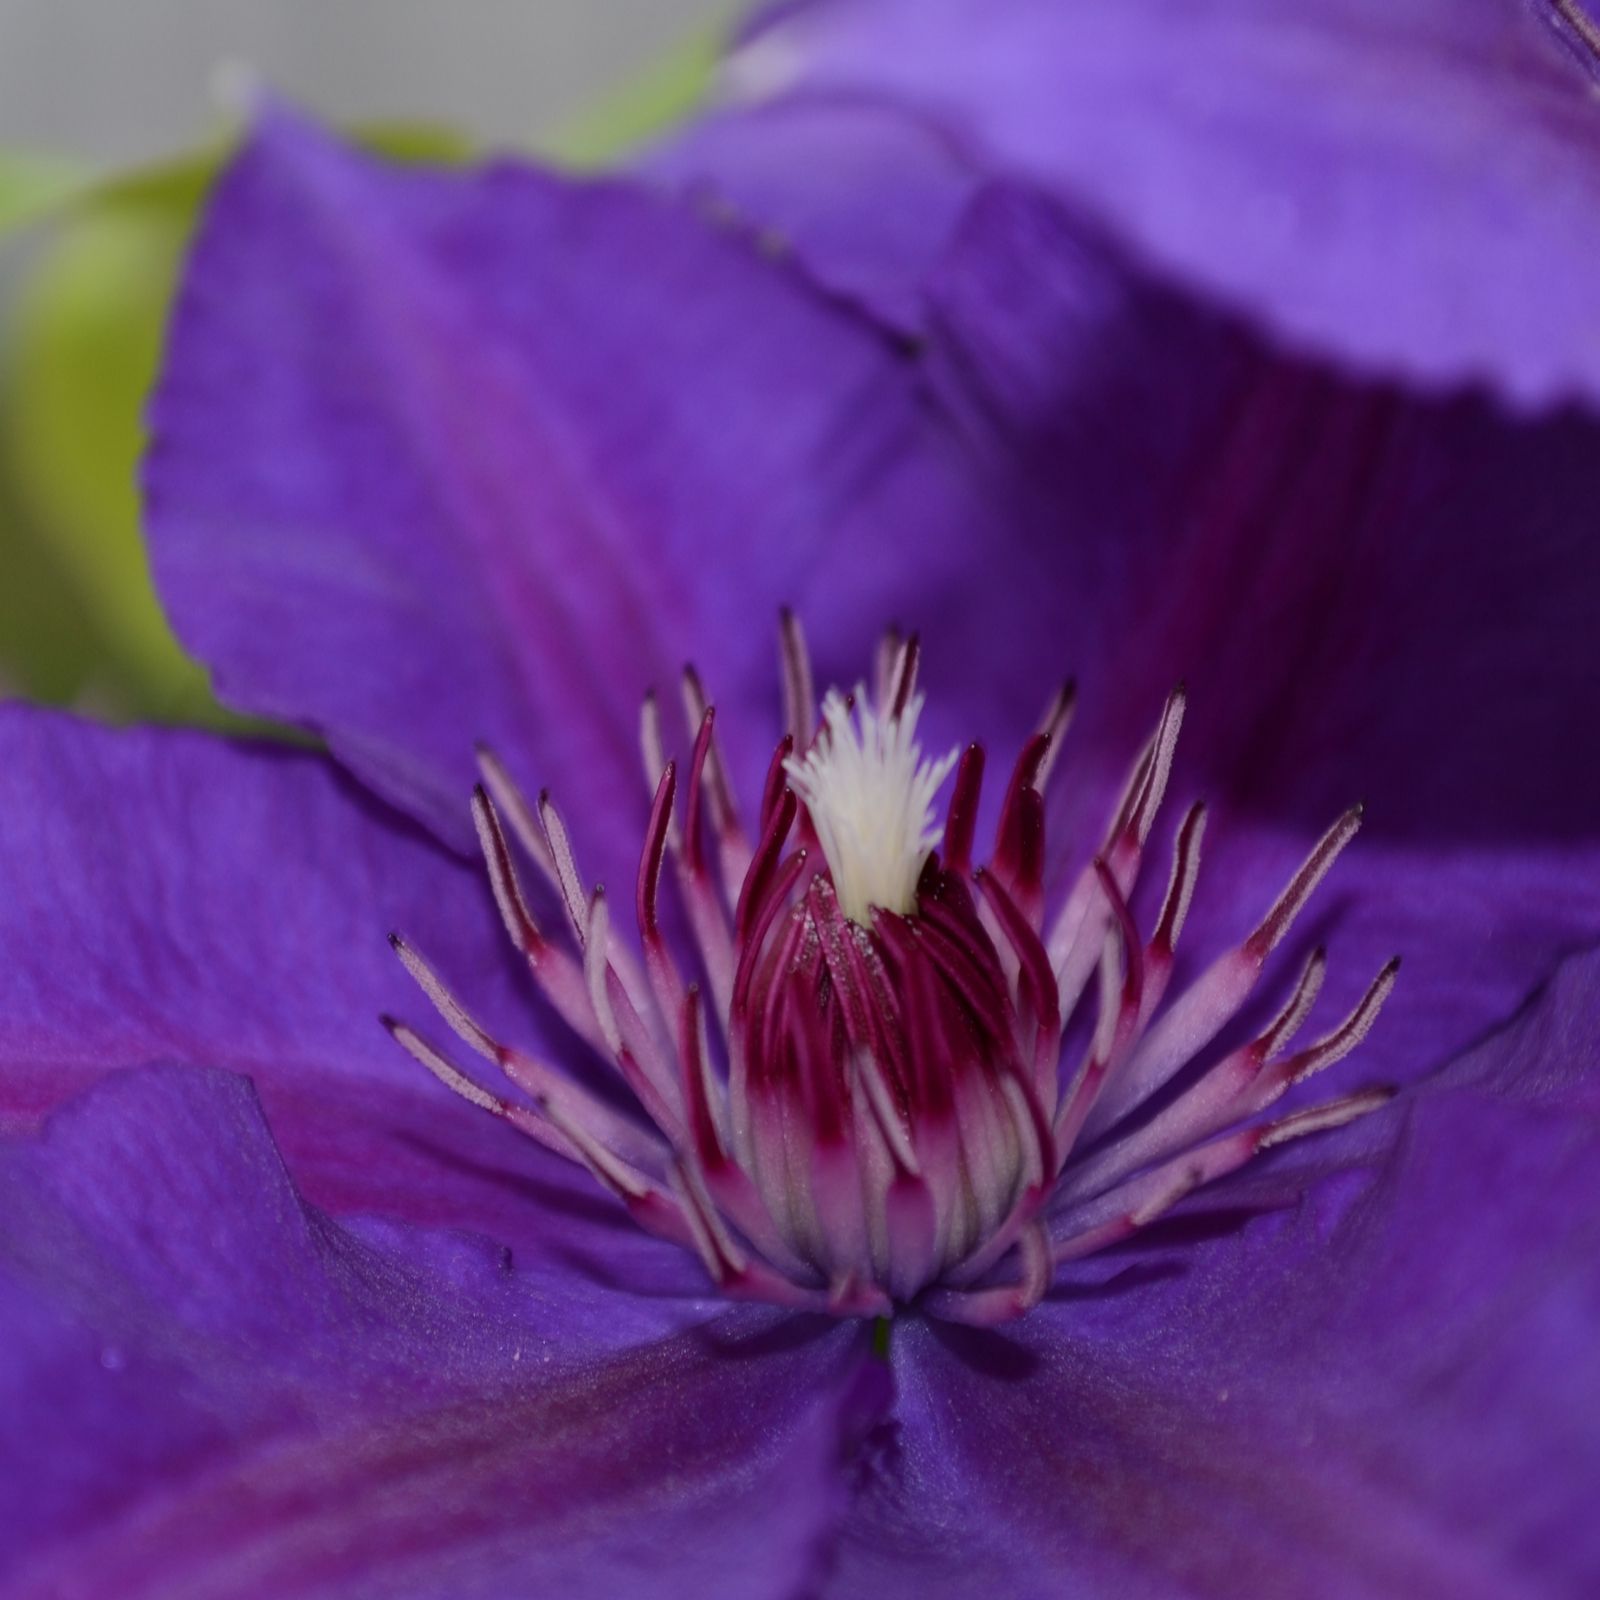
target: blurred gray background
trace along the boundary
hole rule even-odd
[[[525,144],[548,135],[691,35],[723,23],[739,10],[737,0],[275,0],[0,0],[0,145],[67,153],[121,164],[175,151],[217,125],[210,89],[219,64],[239,63],[314,108],[345,122],[378,118],[443,121],[495,143]]]

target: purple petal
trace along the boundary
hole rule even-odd
[[[1592,1042],[1600,1033],[1600,956],[1571,964],[1527,1015],[1381,1117],[1351,1126],[1345,1159],[1363,1158],[1293,1208],[1127,1259],[1108,1283],[1064,1288],[1002,1340],[906,1325],[894,1334],[900,1433],[853,1518],[834,1593],[933,1596],[985,1590],[1023,1596],[1281,1593],[1319,1597],[1587,1595],[1600,1568],[1591,1492],[1600,1474],[1600,1358],[1592,1335],[1600,1305],[1600,1125]]]
[[[382,167],[276,112],[262,121],[214,194],[187,277],[158,394],[146,484],[156,572],[176,626],[232,703],[317,726],[355,771],[449,839],[463,839],[475,737],[497,745],[532,788],[552,782],[583,814],[609,873],[633,873],[643,815],[636,732],[640,697],[651,683],[673,698],[682,661],[693,655],[714,690],[773,700],[776,609],[811,586],[826,563],[863,572],[881,626],[891,574],[856,555],[848,511],[892,476],[915,418],[909,380],[873,325],[826,304],[751,244],[626,182],[579,184],[510,164],[447,176]]]
[[[1484,0],[1327,0],[1286,8],[1269,0],[1184,8],[1149,0],[1064,6],[1033,0],[997,8],[977,0],[818,0],[775,9],[731,63],[732,81],[759,99],[787,90],[881,98],[936,121],[994,169],[1036,177],[1100,217],[1167,273],[1291,341],[1367,371],[1398,375],[1428,386],[1483,380],[1521,403],[1600,394],[1600,331],[1592,315],[1592,262],[1600,256],[1600,109],[1593,97],[1596,54],[1551,23],[1555,8]]]
[[[395,959],[385,935],[400,926],[435,953],[474,1008],[519,1044],[537,1048],[541,1029],[526,1004],[527,972],[509,951],[481,873],[457,862],[315,755],[182,733],[116,731],[19,706],[0,710],[0,857],[6,864],[6,893],[0,900],[0,1115],[10,1127],[29,1127],[44,1110],[115,1068],[161,1059],[224,1066],[255,1080],[274,1130],[309,1197],[332,1209],[478,1229],[530,1256],[593,1256],[660,1289],[700,1292],[696,1268],[680,1252],[649,1241],[575,1169],[453,1097],[399,1050],[377,1022],[386,1010],[426,1023],[430,1011]],[[579,1054],[552,1026],[542,1031],[572,1059]],[[557,1238],[548,1223],[552,1206],[564,1217]]]
[[[6,1428],[0,1431],[0,1548],[8,1595],[97,1596],[379,1594],[401,1596],[794,1594],[804,1587],[843,1504],[838,1461],[857,1408],[873,1399],[854,1382],[861,1340],[851,1328],[774,1327],[770,1316],[729,1312],[693,1331],[645,1344],[653,1323],[625,1293],[568,1301],[473,1244],[399,1229],[375,1245],[340,1228],[296,1198],[245,1084],[224,1074],[164,1069],[121,1074],[53,1118],[42,1141],[0,1149],[0,1319]]]
[[[747,235],[631,182],[577,183],[511,164],[443,175],[381,166],[277,112],[265,118],[215,191],[187,275],[153,412],[147,517],[157,575],[176,626],[234,704],[317,727],[359,776],[447,839],[462,838],[475,738],[493,742],[531,793],[547,783],[573,813],[580,864],[613,887],[633,879],[647,806],[636,753],[639,697],[653,683],[672,706],[682,661],[701,667],[750,808],[779,733],[775,619],[785,602],[803,615],[825,681],[854,682],[886,623],[914,620],[945,654],[935,685],[952,724],[1010,739],[1030,727],[1058,672],[1059,541],[997,517],[944,419],[931,413],[913,356]],[[903,139],[867,118],[864,160],[888,164]],[[886,218],[878,269],[864,262],[863,294],[900,236]],[[916,183],[938,189],[948,179],[926,148]]]
[[[647,158],[645,170],[653,180],[694,197],[715,214],[747,218],[764,242],[798,251],[801,262],[822,284],[867,308],[891,327],[911,336],[924,327],[923,278],[946,245],[982,177],[939,130],[878,101],[820,97],[788,100],[755,109],[716,111],[693,121]]]
[[[1195,965],[1246,935],[1322,830],[1352,802],[1366,801],[1366,828],[1313,904],[1304,941],[1329,940],[1332,965],[1323,1014],[1340,1015],[1392,954],[1407,962],[1391,1006],[1349,1071],[1414,1078],[1508,1015],[1563,955],[1600,936],[1600,745],[1575,730],[1600,724],[1600,641],[1592,625],[1600,571],[1592,508],[1600,502],[1600,427],[1576,415],[1514,424],[1479,402],[1421,403],[1276,358],[1241,329],[1157,288],[1060,209],[1026,190],[990,188],[973,207],[933,288],[932,381],[989,467],[995,514],[1060,542],[1053,605],[1060,652],[1081,673],[1081,712],[1064,748],[1053,827],[1058,849],[1083,855],[1099,841],[1113,794],[1173,683],[1187,682],[1189,707],[1174,782],[1173,818],[1195,796],[1212,804],[1213,819],[1185,943]]]

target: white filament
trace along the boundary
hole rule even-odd
[[[899,716],[874,711],[863,685],[857,685],[853,706],[837,689],[829,691],[822,705],[824,728],[804,758],[791,757],[784,765],[798,796],[807,807],[828,864],[841,909],[850,920],[867,925],[872,907],[903,914],[914,910],[917,883],[926,860],[941,838],[932,813],[935,796],[956,762],[957,750],[935,761],[924,760],[915,732],[924,698],[913,694]]]

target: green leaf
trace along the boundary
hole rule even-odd
[[[216,718],[202,672],[183,657],[157,608],[139,538],[136,472],[143,441],[140,413],[155,369],[161,327],[179,256],[204,181],[202,164],[191,164],[80,189],[53,223],[13,303],[9,357],[0,385],[0,547],[7,569],[25,574],[26,593],[8,595],[0,651],[9,680],[27,694],[89,703],[112,714]],[[30,624],[35,606],[62,620],[46,631]]]
[[[723,50],[724,29],[716,28],[694,34],[650,65],[621,90],[611,94],[541,146],[541,155],[580,171],[614,162],[688,116],[704,100]]]
[[[0,236],[41,219],[72,199],[93,179],[90,170],[66,158],[15,152],[0,152]]]

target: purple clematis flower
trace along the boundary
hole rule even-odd
[[[152,556],[174,622],[233,703],[315,729],[333,756],[85,724],[17,707],[0,715],[3,984],[0,1300],[4,1584],[15,1595],[1584,1595],[1597,1580],[1600,921],[1595,368],[1576,300],[1588,212],[1508,186],[1508,171],[1600,183],[1600,123],[1576,54],[1530,10],[1448,58],[1454,120],[1413,116],[1446,68],[1419,47],[1367,82],[1371,24],[1445,27],[1442,9],[1327,3],[1300,37],[1249,5],[1103,22],[1100,59],[1140,65],[1137,93],[1066,95],[1061,74],[1086,53],[1059,9],[1018,4],[969,28],[955,8],[785,6],[766,23],[787,97],[706,123],[637,177],[579,184],[508,164],[457,175],[386,169],[269,109],[212,196],[172,329],[147,468]],[[1197,142],[1163,121],[1209,64],[1262,92]],[[1250,208],[1266,160],[1309,208],[1336,169],[1340,200],[1260,251]],[[1428,311],[1425,271],[1452,266],[1416,193],[1440,200],[1449,237],[1500,251]],[[968,753],[937,808],[938,757],[977,740],[1014,773],[983,797]],[[1101,191],[1077,164],[1085,125],[1125,163]],[[1488,143],[1507,165],[1439,187],[1460,151]],[[1396,220],[1380,284],[1350,257]],[[1517,293],[1518,250],[1541,256],[1548,299]],[[894,618],[921,629],[866,669],[864,652]],[[493,1063],[465,1076],[433,1012]],[[1337,121],[1350,82],[1388,122]],[[731,198],[773,243],[698,202]],[[1194,220],[1208,193],[1238,236]]]

